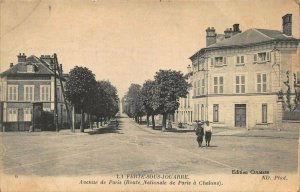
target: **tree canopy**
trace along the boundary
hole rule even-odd
[[[154,81],[150,80],[145,81],[142,87],[137,84],[131,84],[125,97],[125,112],[131,117],[139,116],[147,114],[147,117],[152,114],[152,121],[154,124],[154,115],[161,114],[163,115],[163,126],[166,127],[166,119],[168,114],[172,114],[178,109],[179,105],[179,97],[185,97],[188,93],[188,84],[185,77],[180,71],[170,70],[159,70],[154,77]]]

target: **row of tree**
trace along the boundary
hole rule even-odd
[[[95,116],[97,121],[97,126],[99,126],[99,120],[102,124],[103,120],[115,116],[119,109],[119,99],[117,93],[117,89],[108,81],[96,81],[95,76],[92,71],[85,67],[79,67],[77,66],[70,71],[69,76],[66,83],[66,97],[68,101],[72,104],[76,112],[81,114],[81,121],[80,128],[81,132],[84,132],[84,112],[92,116]]]
[[[149,127],[149,117],[152,116],[152,124],[153,130],[155,127],[155,120],[154,116],[160,114],[163,116],[162,122],[162,126],[166,128],[166,121],[169,114],[174,114],[179,106],[179,97],[186,97],[188,90],[188,84],[186,78],[180,71],[170,70],[160,70],[155,73],[154,80],[146,80],[142,86],[137,84],[131,84],[126,95],[124,97],[125,105],[124,112],[130,117],[135,118],[136,122],[140,122],[141,117],[145,115],[147,116],[147,123]]]

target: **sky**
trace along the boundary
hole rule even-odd
[[[117,87],[120,98],[125,94],[131,83],[143,84],[145,80],[151,79],[159,69],[168,69],[179,70],[185,73],[190,62],[189,58],[198,50],[205,47],[205,28],[214,27],[217,33],[223,33],[225,29],[238,22],[242,31],[252,28],[260,28],[282,30],[282,16],[288,13],[293,14],[293,35],[299,39],[299,7],[295,0],[228,0],[168,1],[151,0],[131,1],[121,1],[87,0],[83,1],[35,0],[1,0],[0,45],[0,72],[7,70],[10,63],[17,63],[17,53],[24,53],[28,56],[33,55],[39,56],[57,54],[59,62],[63,64],[64,72],[68,72],[75,66],[84,66],[90,69],[96,76],[96,80],[108,80]]]

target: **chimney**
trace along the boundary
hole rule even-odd
[[[224,32],[225,39],[230,38],[232,35],[233,37],[233,32],[235,32],[231,29],[233,28],[227,28]]]
[[[13,67],[13,63],[10,63],[10,68]]]
[[[23,54],[19,53],[20,54],[16,57],[18,57],[18,61],[19,63],[22,62],[26,62],[26,56],[23,52]]]
[[[234,24],[233,27],[233,35],[235,35],[242,32],[240,30],[239,28],[239,24]]]
[[[284,34],[288,36],[292,36],[292,14],[287,14],[283,16],[282,19],[282,27],[283,29],[282,28],[283,34]]]
[[[63,69],[62,64],[60,64],[60,68],[61,76],[63,73]]]
[[[213,44],[216,43],[216,35],[217,37],[214,27],[210,28],[209,26],[206,30],[206,44],[207,48],[208,46]]]

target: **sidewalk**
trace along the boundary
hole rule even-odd
[[[226,136],[247,137],[267,137],[274,138],[295,139],[299,139],[299,131],[280,131],[273,129],[264,130],[252,129],[248,130],[244,128],[230,128],[226,127],[222,128],[218,127],[219,128],[213,128],[213,135],[216,136]],[[161,130],[161,127],[156,127],[158,128],[154,129],[153,130],[151,126],[136,124],[135,122],[135,125],[148,132],[153,134],[164,135],[189,135],[194,136],[196,132],[192,129],[184,128],[177,128],[167,129],[164,131]]]

